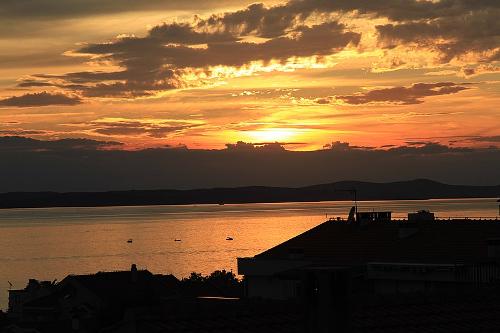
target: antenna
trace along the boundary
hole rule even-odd
[[[357,217],[358,208],[357,201],[357,190],[356,188],[346,189],[338,189],[334,188],[334,191],[337,192],[348,192],[353,194],[354,203],[355,211],[355,215],[353,216]]]

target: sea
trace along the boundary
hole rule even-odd
[[[128,270],[132,264],[155,273],[173,274],[179,278],[187,277],[191,272],[206,274],[223,269],[237,274],[237,258],[253,256],[324,222],[331,217],[346,217],[354,202],[348,201],[304,202],[206,205],[99,207],[12,209],[0,210],[0,309],[6,310],[8,303],[8,289],[23,289],[30,278],[53,281],[60,281],[69,274],[86,274],[101,271]],[[393,212],[395,218],[407,217],[407,213],[423,209],[429,210],[441,218],[463,217],[476,218],[498,218],[499,204],[496,197],[467,199],[404,200],[396,201],[358,201],[358,211],[384,210]]]

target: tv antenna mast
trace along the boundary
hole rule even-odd
[[[354,218],[356,219],[358,211],[357,198],[357,190],[356,188],[346,189],[338,189],[334,188],[334,191],[337,192],[348,192],[352,194],[353,195],[354,207]]]

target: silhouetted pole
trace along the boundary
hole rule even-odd
[[[354,188],[350,189],[335,189],[334,187],[334,191],[339,192],[348,192],[353,194],[355,211],[355,213],[354,215],[356,221],[358,209],[357,204],[357,189]],[[500,211],[500,208],[499,209]]]

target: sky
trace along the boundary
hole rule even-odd
[[[70,142],[73,150],[121,151],[131,153],[159,149],[177,149],[194,151],[223,151],[238,149],[252,153],[270,150],[304,153],[336,149],[370,151],[388,155],[403,151],[409,154],[454,154],[485,153],[498,155],[500,147],[500,4],[497,0],[295,0],[288,1],[204,0],[2,0],[0,4],[0,137],[0,154],[15,147],[59,147]],[[470,183],[500,182],[500,175],[487,178],[471,176]],[[345,177],[364,177],[354,173]]]

